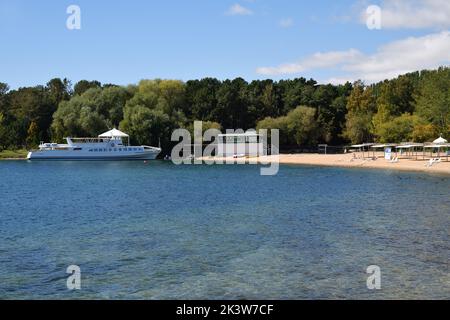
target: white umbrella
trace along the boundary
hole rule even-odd
[[[128,138],[128,145],[130,145],[130,142],[129,135],[115,128],[113,128],[113,129],[104,133],[100,135],[99,134],[99,138]]]
[[[115,128],[111,130],[104,133],[98,136],[101,138],[116,137],[130,137],[127,134]]]
[[[444,144],[449,142],[441,136],[442,137],[440,137],[432,142],[434,143],[432,144]]]

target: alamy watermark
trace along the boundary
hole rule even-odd
[[[382,27],[382,11],[380,7],[376,5],[371,5],[367,7],[366,12],[366,25],[369,30],[380,30]]]
[[[276,175],[279,170],[279,129],[270,129],[270,143],[268,138],[269,134],[269,130],[261,129],[257,132],[254,130],[248,130],[245,132],[241,129],[236,130],[232,129],[227,129],[224,135],[219,129],[208,129],[203,133],[203,126],[201,121],[194,121],[194,139],[192,139],[191,134],[187,129],[176,129],[172,134],[171,141],[176,142],[180,142],[172,148],[171,156],[172,162],[177,165],[184,164],[201,164],[205,163],[209,165],[216,164],[260,164],[264,166],[260,169],[261,175]],[[204,141],[208,143],[205,147]],[[268,155],[270,149],[270,157]]]
[[[375,265],[371,265],[367,267],[366,272],[366,273],[370,275],[368,276],[366,284],[368,289],[371,290],[380,290],[381,288],[381,270],[379,266]]]
[[[81,28],[81,10],[79,6],[77,5],[71,5],[67,7],[66,12],[66,13],[70,15],[67,17],[66,24],[67,29],[72,30],[80,30]]]
[[[66,285],[68,290],[80,290],[81,288],[81,270],[79,266],[75,265],[71,265],[67,267],[66,272],[67,273],[71,275],[67,278]]]
[[[368,276],[366,281],[366,285],[369,290],[381,290],[381,268],[377,265],[371,265],[366,268],[366,273],[370,276]],[[66,285],[68,290],[81,290],[81,268],[77,265],[71,265],[66,268],[66,273],[70,274],[66,281]]]

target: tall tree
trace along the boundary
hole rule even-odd
[[[45,87],[41,86],[22,88],[16,90],[10,91],[9,94],[10,113],[17,119],[27,128],[30,126],[31,122],[36,122],[38,134],[40,140],[48,140],[50,135],[50,127],[52,120],[52,116],[56,109],[56,105],[51,100]],[[24,144],[26,141],[26,131],[20,135],[22,136],[16,137],[20,144]]]
[[[416,107],[418,115],[433,125],[439,133],[448,136],[450,132],[450,68],[440,68],[436,71],[432,72],[426,72],[421,80],[416,98]]]
[[[55,78],[46,83],[46,89],[47,89],[51,102],[57,107],[59,103],[64,100],[69,100],[72,92],[71,86],[71,82],[67,79],[66,78],[62,80],[58,78]]]
[[[185,99],[184,85],[181,81],[169,80],[156,80],[144,80],[139,83],[136,93],[126,104],[124,111],[124,119],[119,126],[131,134],[133,141],[147,144],[158,145],[160,141],[163,148],[167,148],[172,145],[171,138],[171,134],[173,130],[184,126],[186,121],[185,117],[181,110]]]
[[[343,135],[348,138],[353,143],[359,143],[371,141],[373,136],[372,134],[373,130],[372,121],[373,114],[375,113],[376,107],[375,97],[374,96],[372,87],[367,87],[360,81],[358,81],[353,84],[353,89],[347,101],[347,106],[346,127]]]
[[[247,82],[241,78],[237,78],[233,80],[225,80],[217,92],[217,107],[214,116],[214,120],[220,123],[224,129],[248,129],[248,103],[246,93]]]
[[[218,119],[214,119],[214,111],[217,107],[217,92],[221,85],[219,80],[212,78],[205,78],[200,80],[191,80],[186,83],[186,100],[182,108],[182,110],[189,119],[194,120],[213,121]]]
[[[80,95],[92,88],[99,88],[101,87],[101,83],[99,81],[95,81],[81,80],[75,84],[74,89],[74,95]]]
[[[59,106],[57,112],[55,112],[52,127],[55,138],[59,139],[66,135],[92,135],[96,136],[104,130],[119,126],[123,118],[123,110],[127,101],[131,98],[131,94],[126,88],[114,86],[110,86],[105,88],[91,88],[80,95],[76,95],[69,101],[62,101]]]

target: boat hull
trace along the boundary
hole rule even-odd
[[[33,151],[28,153],[27,160],[43,160],[66,161],[119,161],[142,160],[154,160],[158,155],[161,151],[147,151],[136,153],[124,153],[119,155],[116,153],[108,154],[106,153],[101,155],[85,154],[80,154],[76,152],[68,151],[59,152],[57,151]]]

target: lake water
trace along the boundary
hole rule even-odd
[[[258,299],[425,298],[450,299],[449,257],[450,253],[450,178],[416,173],[312,167],[281,166],[277,176],[260,176],[258,166],[176,166],[167,162],[48,162],[0,161],[0,298],[11,298],[182,299]],[[81,269],[81,290],[69,291],[66,286],[66,267],[77,264]],[[381,270],[381,290],[368,290],[366,284],[368,265],[378,265]]]

